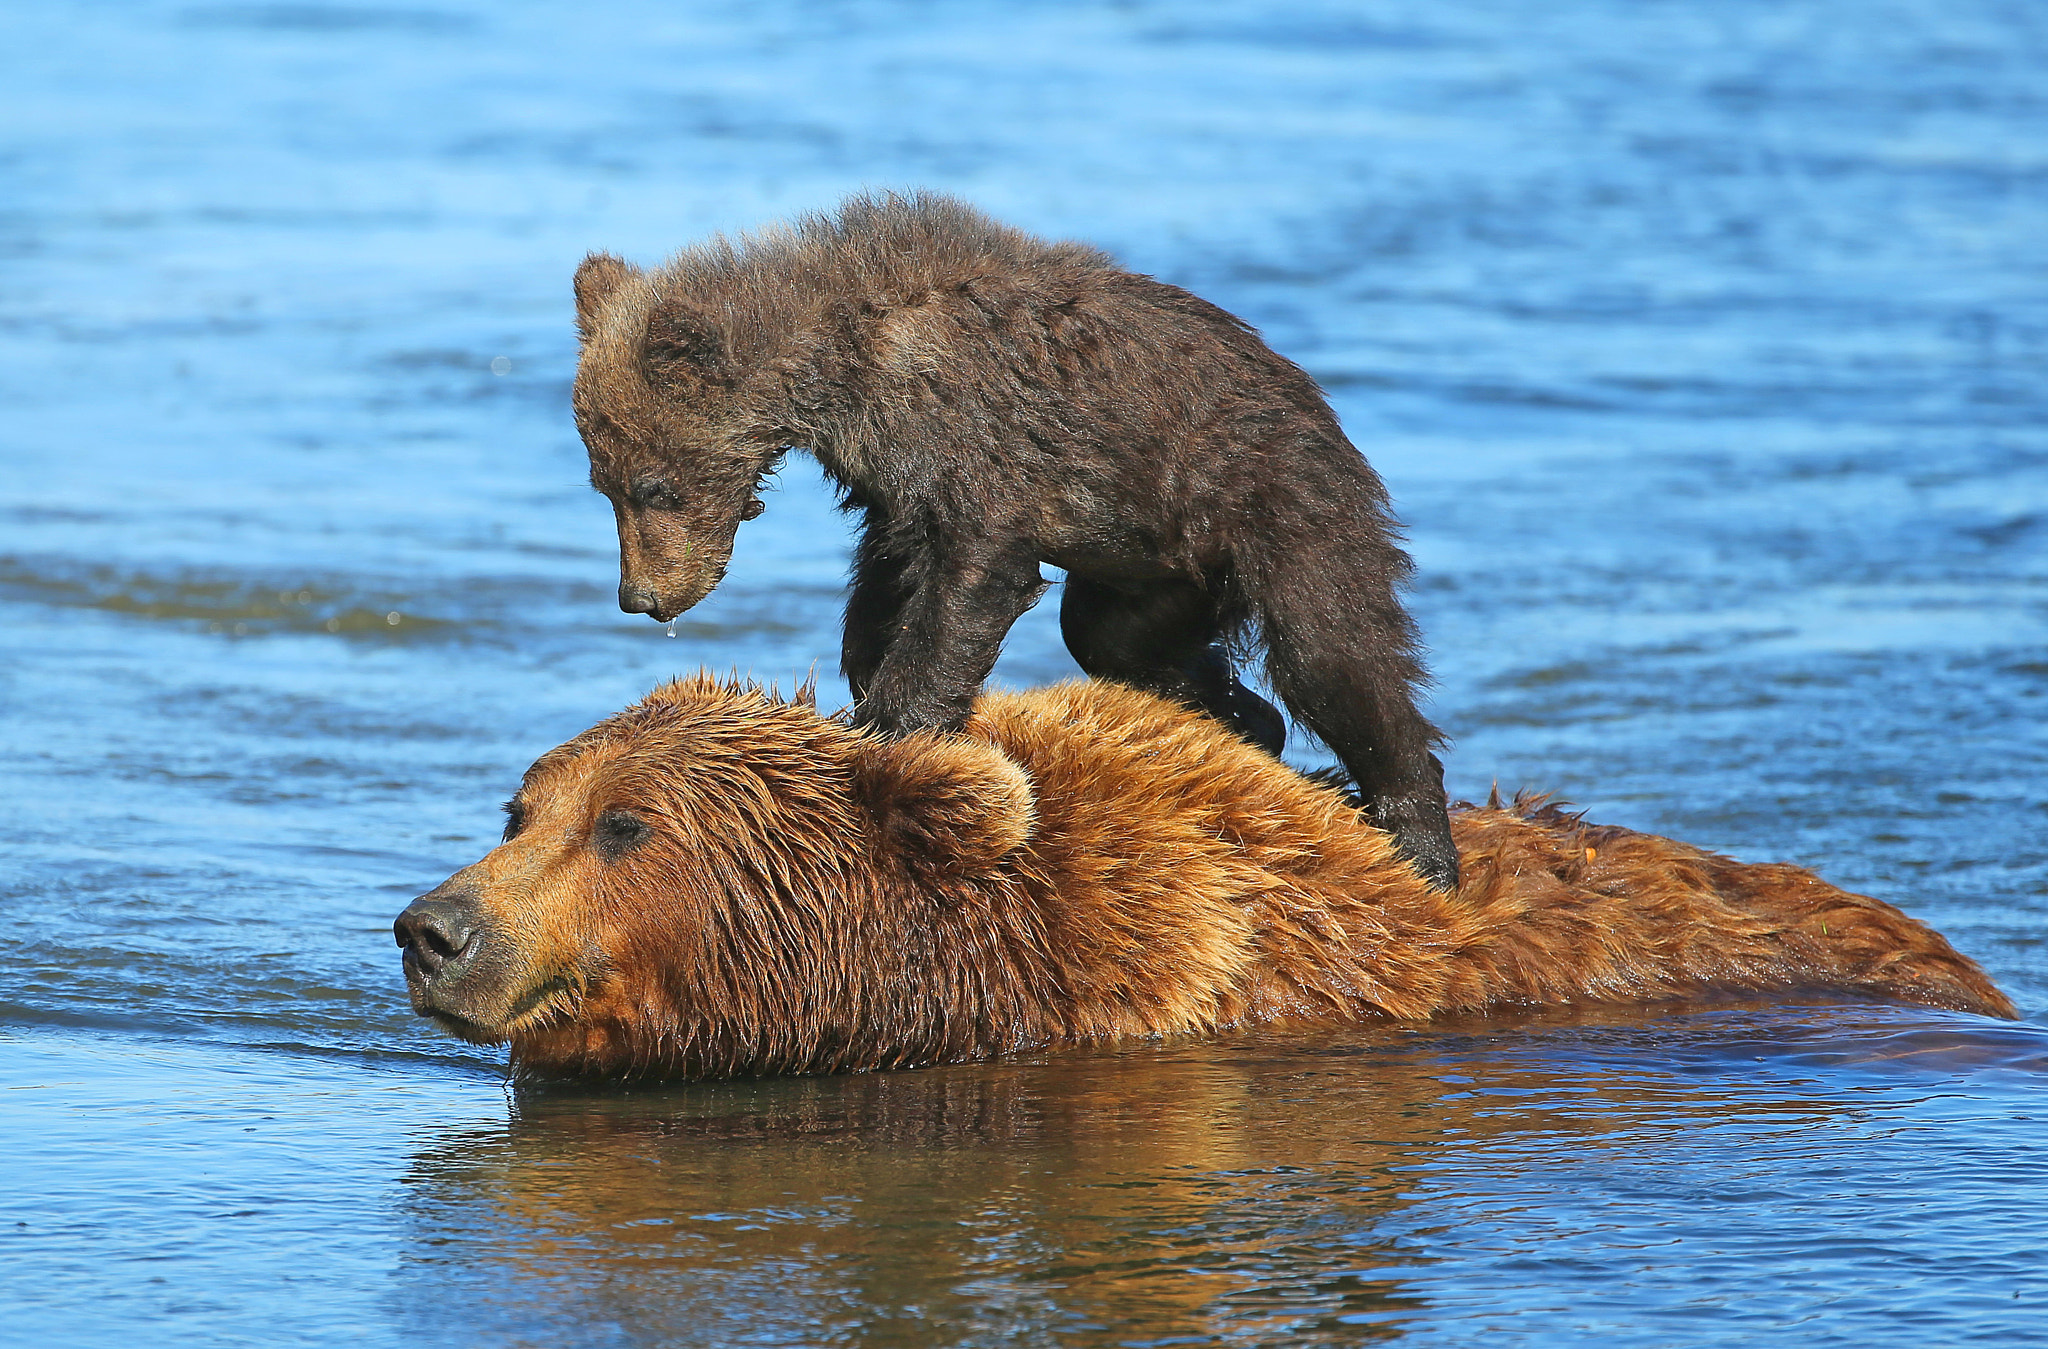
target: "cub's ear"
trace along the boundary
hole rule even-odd
[[[896,741],[871,739],[861,742],[854,764],[856,797],[875,820],[880,847],[915,873],[938,879],[986,875],[1029,840],[1035,823],[1034,795],[1028,777],[1016,763],[985,742],[927,732]]]
[[[643,344],[643,362],[650,384],[658,389],[696,381],[724,382],[729,378],[724,337],[702,314],[670,301],[658,305],[650,315]]]
[[[626,281],[640,274],[639,270],[616,256],[606,253],[590,253],[580,265],[574,275],[574,290],[579,332],[586,342],[594,335],[599,316],[606,302]]]

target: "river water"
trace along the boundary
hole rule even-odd
[[[0,1340],[39,1345],[518,1345],[2015,1344],[2048,1342],[2048,906],[2048,11],[2022,0],[1088,3],[388,4],[32,1],[0,8],[0,1224]],[[1932,921],[1990,970],[2032,1019],[2017,1024],[1862,1005],[1692,1006],[1126,1047],[938,1071],[617,1091],[508,1089],[498,1056],[441,1038],[407,1011],[388,922],[409,898],[484,851],[524,764],[672,672],[736,668],[787,684],[817,666],[828,703],[848,532],[810,468],[792,462],[721,589],[675,633],[615,612],[609,512],[589,490],[565,399],[574,359],[567,277],[590,247],[642,259],[874,185],[951,189],[1034,231],[1086,238],[1244,314],[1322,379],[1409,523],[1454,791],[1553,789],[1593,815],[1755,859],[1793,859]],[[998,675],[1021,685],[1071,674],[1046,605],[1015,632]]]

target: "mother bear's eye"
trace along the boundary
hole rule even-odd
[[[636,815],[624,810],[609,810],[598,816],[593,832],[593,844],[599,853],[609,860],[615,860],[631,850],[644,840],[650,831],[648,825]]]
[[[525,824],[525,809],[516,799],[507,801],[502,807],[506,820],[501,840],[508,842],[516,836]]]

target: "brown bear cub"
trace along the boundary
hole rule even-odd
[[[715,240],[645,273],[608,254],[591,255],[574,278],[583,349],[573,402],[597,489],[614,503],[621,543],[620,607],[665,621],[700,601],[723,577],[738,524],[759,514],[758,486],[789,447],[807,448],[864,518],[845,619],[843,663],[863,725],[891,734],[960,728],[1013,623],[1043,592],[1042,562],[1067,569],[1060,624],[1081,669],[1203,709],[1277,756],[1287,729],[1279,712],[1236,680],[1227,652],[1262,641],[1269,680],[1289,709],[1340,757],[1363,806],[1432,886],[1453,889],[1457,876],[1433,728],[1416,706],[1422,671],[1416,632],[1397,595],[1409,574],[1381,480],[1345,437],[1315,383],[1237,318],[1178,288],[1126,271],[1088,245],[1038,241],[940,195],[853,197],[837,211],[734,242]]]
[[[983,697],[961,734],[882,738],[749,688],[699,678],[671,684],[538,760],[511,801],[503,844],[407,908],[395,925],[414,1009],[473,1042],[511,1042],[513,1064],[526,1073],[685,1076],[828,1072],[975,1060],[1029,1048],[1269,1023],[1313,1024],[1589,1002],[1642,1003],[1719,991],[1848,993],[2011,1018],[2014,1008],[1973,962],[1892,905],[1842,891],[1793,865],[1744,865],[1667,839],[1587,824],[1549,807],[1461,808],[1452,818],[1466,873],[1455,896],[1430,890],[1347,802],[1180,705],[1103,682]]]

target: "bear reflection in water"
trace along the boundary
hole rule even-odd
[[[889,1346],[1171,1344],[1357,1346],[1415,1332],[1430,1343],[1492,1343],[1483,1329],[1561,1305],[1538,1287],[1568,1261],[1586,1305],[1675,1294],[1717,1308],[1777,1278],[1762,1252],[1819,1250],[1821,1238],[1782,1214],[1839,1212],[1846,1158],[1860,1158],[1879,1208],[1924,1203],[1942,1170],[2001,1153],[1980,1135],[1955,1150],[1929,1146],[1928,1103],[1955,1102],[1963,1074],[2048,1074],[2048,1028],[1835,999],[1613,1005],[1286,1028],[1045,1052],[920,1071],[682,1083],[526,1082],[508,1094],[504,1120],[421,1131],[398,1192],[393,1308],[412,1344]],[[1844,1258],[1895,1268],[1882,1232]],[[1977,1094],[1998,1079],[1970,1076],[1973,1110],[2007,1109],[2016,1098]],[[1661,1277],[1644,1259],[1677,1249]]]
[[[426,1137],[399,1189],[405,1244],[394,1304],[416,1343],[588,1344],[593,1326],[628,1328],[619,1343],[675,1345],[1248,1344],[1359,1345],[1431,1313],[1417,1234],[1499,1204],[1522,1231],[1517,1192],[1589,1157],[1626,1175],[1673,1176],[1675,1135],[1732,1163],[1784,1129],[1824,1139],[1841,1106],[1763,1083],[1745,1054],[1738,1085],[1712,1073],[1658,1076],[1659,1059],[1759,1018],[1775,1033],[1818,1019],[1833,1043],[1857,1033],[1855,1008],[1719,1012],[1592,1008],[1463,1022],[1391,1022],[1075,1050],[915,1072],[646,1086],[532,1083],[514,1093],[505,1123]],[[1588,1070],[1574,1055],[1588,1041],[1643,1046],[1640,1061]]]
[[[414,1009],[469,1041],[510,1044],[514,1066],[529,1074],[695,1077],[829,1072],[981,1060],[1017,1050],[1260,1024],[1307,1025],[1585,1003],[1646,1003],[1714,993],[1846,993],[2011,1018],[2012,1006],[1973,962],[1892,905],[1842,891],[1793,866],[1741,864],[1667,839],[1591,824],[1540,803],[1454,810],[1463,884],[1453,895],[1431,891],[1339,793],[1306,780],[1212,721],[1147,694],[1098,682],[983,697],[962,733],[882,740],[758,689],[700,677],[673,683],[538,760],[510,804],[504,843],[408,907],[394,925]]]

